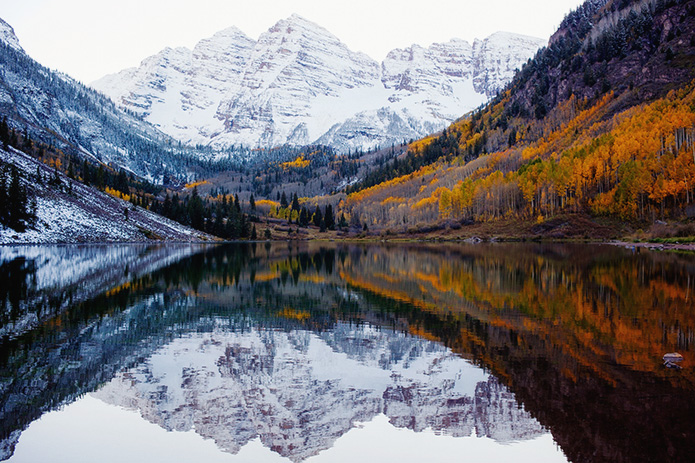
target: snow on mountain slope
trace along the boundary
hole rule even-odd
[[[196,141],[214,137],[224,130],[224,125],[216,116],[219,105],[225,94],[237,91],[243,75],[243,71],[249,59],[254,42],[235,27],[217,33],[213,37],[200,41],[192,51],[185,48],[167,48],[159,53],[144,60],[139,68],[131,68],[103,78],[96,87],[103,90],[109,88],[108,94],[121,106],[136,112],[165,132],[185,141]]]
[[[39,142],[54,146],[66,153],[119,166],[159,183],[170,177],[187,178],[188,159],[195,160],[202,155],[184,147],[177,147],[175,141],[145,121],[118,107],[110,99],[64,74],[58,73],[43,66],[34,60],[23,51],[11,27],[0,20],[0,118],[6,118],[9,126],[18,131],[27,131],[35,143]],[[180,61],[180,56],[172,56],[169,64]],[[176,110],[181,111],[183,106],[176,104]],[[202,100],[193,94],[191,99]],[[157,80],[151,76],[151,82]]]
[[[473,46],[473,66],[477,71],[473,79],[476,92],[483,93],[488,97],[492,97],[504,87],[513,78],[515,71],[521,67],[540,47],[545,45],[545,42],[533,37],[505,32],[497,32],[483,40],[475,40]]]
[[[289,143],[301,145],[313,142],[336,121],[316,117],[316,112],[326,113],[324,108],[339,105],[341,99],[352,97],[355,90],[369,90],[379,85],[379,65],[365,54],[352,52],[334,36],[324,29],[295,15],[286,20],[280,21],[260,37],[253,51],[238,92],[224,99],[220,105],[217,115],[225,124],[226,133],[213,142],[218,146],[236,142],[248,145],[273,146]],[[317,101],[323,100],[323,104],[316,105]]]
[[[35,225],[20,233],[0,225],[0,244],[45,243],[122,242],[178,241],[185,242],[214,240],[209,235],[189,228],[141,208],[70,179],[59,173],[60,186],[51,185],[51,181],[56,173],[38,160],[10,147],[9,151],[0,150],[0,156],[3,162],[17,166],[24,186],[35,194],[37,219]],[[41,173],[42,181],[38,180],[36,176],[37,171]]]
[[[233,27],[200,42],[194,49],[167,49],[143,61],[140,67],[107,76],[93,83],[93,87],[109,96],[120,105],[139,113],[164,132],[186,143],[211,145],[218,148],[241,144],[252,147],[271,147],[286,144],[300,145],[317,142],[331,145],[342,151],[388,144],[422,136],[442,128],[466,112],[480,105],[504,86],[518,68],[544,44],[544,40],[507,33],[497,33],[472,45],[459,39],[425,48],[418,45],[391,51],[381,65],[362,53],[351,52],[339,39],[323,28],[297,15],[278,22],[254,42]]]

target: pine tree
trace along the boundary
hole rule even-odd
[[[171,199],[168,194],[165,195],[165,199],[163,203],[161,213],[162,211],[162,215],[168,218],[172,218],[172,208]]]
[[[9,145],[10,137],[9,126],[8,126],[6,117],[3,117],[2,122],[0,122],[0,142],[2,142],[4,151],[9,149],[8,143]]]
[[[310,218],[307,210],[306,207],[302,206],[299,217],[299,225],[303,227],[306,227],[309,223]]]
[[[298,211],[299,213],[300,209],[300,206],[297,193],[295,192],[293,197],[292,204],[292,210]]]
[[[82,176],[82,180],[84,184],[89,185],[91,184],[92,180],[90,173],[91,173],[90,168],[88,163],[85,159],[83,162],[81,176]]]
[[[103,191],[106,185],[106,172],[103,167],[104,166],[100,165],[97,171],[95,182],[97,188]]]
[[[129,184],[127,175],[124,170],[119,171],[116,181],[115,189],[125,194],[130,194],[129,188]]]
[[[187,205],[188,215],[190,219],[190,223],[191,227],[200,230],[204,230],[205,220],[205,215],[204,206],[199,196],[197,191],[197,187],[194,187],[193,191]]]
[[[53,176],[50,181],[50,185],[55,188],[60,189],[62,189],[62,183],[58,171],[57,167],[54,167],[54,172]]]
[[[9,204],[7,196],[7,169],[3,166],[0,170],[0,221],[3,225],[7,225],[9,220]]]
[[[325,209],[324,220],[326,228],[330,230],[335,230],[335,220],[332,205],[328,204]]]
[[[23,232],[26,228],[26,224],[30,221],[31,217],[28,210],[28,203],[26,189],[21,185],[19,172],[16,166],[12,165],[10,173],[10,183],[7,189],[7,212],[8,218],[7,223],[10,227],[19,232]]]
[[[224,208],[221,203],[217,208],[214,223],[212,229],[212,234],[219,237],[223,237],[224,233],[224,223],[223,219],[224,215]]]
[[[243,238],[247,238],[249,237],[251,232],[250,228],[250,224],[245,214],[240,214],[240,237]]]
[[[14,129],[11,129],[10,132],[8,143],[9,146],[16,147],[18,144],[18,138],[16,133]]]
[[[317,205],[314,213],[312,219],[314,225],[318,227],[320,227],[322,222],[323,222],[323,215],[318,205]]]
[[[249,202],[251,211],[255,212],[256,210],[256,206],[255,199],[253,194],[251,194]]]

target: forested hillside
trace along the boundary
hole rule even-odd
[[[549,44],[518,73],[507,89],[490,103],[458,121],[442,133],[410,144],[407,155],[375,172],[351,190],[343,210],[350,217],[371,226],[412,232],[426,226],[516,219],[540,224],[557,215],[576,214],[603,216],[634,223],[693,217],[695,186],[695,1],[659,0],[632,1],[590,0],[567,16]]]

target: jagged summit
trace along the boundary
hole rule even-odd
[[[109,96],[119,105],[140,114],[164,132],[186,143],[209,145],[219,148],[233,146],[270,147],[287,144],[300,145],[317,142],[331,145],[342,151],[365,149],[418,137],[441,129],[497,92],[511,79],[513,72],[544,44],[543,40],[501,32],[473,44],[457,39],[425,48],[419,45],[393,50],[381,64],[361,52],[352,51],[328,30],[296,13],[272,26],[254,42],[234,26],[198,43],[192,52],[183,49],[165,50],[143,62],[139,68],[125,70],[93,82],[93,87]]]

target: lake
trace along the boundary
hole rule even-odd
[[[0,247],[0,460],[12,462],[350,462],[359,461],[436,462],[643,462],[692,461],[695,450],[695,255],[636,250],[606,245],[500,243],[472,244],[358,244],[285,242],[219,245],[113,245]],[[684,358],[667,369],[662,356],[675,351]]]

